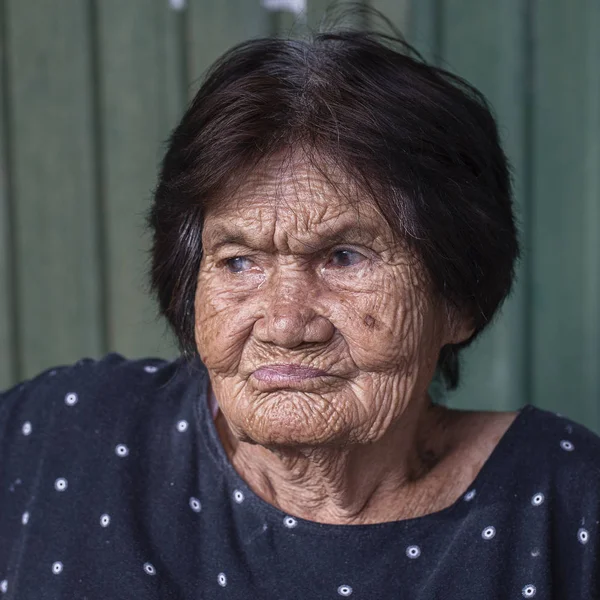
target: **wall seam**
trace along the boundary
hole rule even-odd
[[[99,338],[100,350],[103,355],[110,350],[109,303],[109,283],[107,259],[107,243],[105,211],[105,197],[106,191],[104,183],[105,171],[103,158],[104,140],[102,124],[101,79],[101,65],[98,29],[99,25],[98,0],[89,0],[88,7],[89,55],[90,59],[92,132],[93,178],[94,200],[96,223],[96,247],[98,276]]]
[[[591,334],[588,339],[586,368],[589,397],[582,400],[589,408],[589,414],[594,416],[596,429],[600,431],[600,411],[597,400],[600,395],[600,308],[600,234],[597,226],[600,222],[600,72],[597,61],[600,57],[600,42],[598,36],[598,27],[600,27],[600,4],[595,0],[591,0],[588,4],[590,13],[587,23],[587,65],[586,73],[589,78],[586,96],[588,100],[589,122],[585,144],[586,149],[585,182],[585,199],[587,231],[585,231],[586,243],[586,266],[587,273],[585,295],[587,300],[586,313],[591,320],[590,326]]]
[[[523,212],[521,274],[523,281],[524,288],[523,292],[524,330],[522,341],[524,345],[523,359],[525,363],[523,367],[523,397],[526,403],[534,403],[535,395],[533,365],[533,341],[534,337],[532,269],[534,248],[532,244],[533,236],[533,231],[531,219],[534,196],[534,172],[535,164],[533,159],[534,143],[535,72],[536,56],[534,22],[534,17],[537,0],[521,0],[522,12],[524,22],[522,46],[524,58],[522,89],[523,113],[523,195],[522,208]]]
[[[4,130],[4,139],[0,141],[3,147],[4,154],[6,204],[7,222],[5,226],[6,238],[6,250],[8,254],[7,264],[8,294],[8,332],[9,344],[12,349],[12,358],[7,359],[11,362],[9,370],[16,381],[21,380],[24,376],[21,338],[19,334],[19,288],[18,261],[16,241],[16,203],[14,197],[14,188],[11,149],[13,148],[12,115],[12,105],[9,90],[10,77],[9,54],[10,47],[7,20],[8,2],[1,2],[0,7],[0,42],[2,46],[2,80],[1,84]]]

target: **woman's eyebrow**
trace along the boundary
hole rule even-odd
[[[220,227],[209,233],[204,245],[214,251],[219,249],[224,246],[231,245],[247,246],[248,247],[252,246],[252,241],[250,236],[243,230],[232,231],[224,227]]]
[[[335,244],[361,244],[370,245],[381,236],[381,231],[377,231],[369,227],[360,226],[354,223],[336,228],[331,228],[321,231],[312,231],[308,239],[303,240],[301,235],[289,236],[297,242],[302,243],[312,250],[317,251]],[[231,245],[242,246],[250,248],[255,247],[257,241],[256,236],[250,234],[250,230],[238,229],[230,229],[226,226],[221,226],[209,232],[204,246],[214,252],[225,246]]]
[[[381,231],[376,230],[370,227],[359,226],[355,224],[351,224],[328,232],[322,237],[336,243],[365,243],[370,244],[381,235]]]

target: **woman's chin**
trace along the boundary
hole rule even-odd
[[[337,413],[327,415],[316,406],[307,411],[306,401],[299,401],[293,398],[288,397],[276,399],[262,403],[259,414],[249,409],[252,419],[234,419],[232,424],[237,431],[240,440],[253,443],[272,448],[279,447],[311,447],[331,445],[341,445],[347,442],[347,435],[352,429],[340,419]]]

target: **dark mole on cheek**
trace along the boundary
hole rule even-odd
[[[363,321],[367,327],[371,329],[375,328],[376,324],[376,320],[373,316],[369,315],[366,315]]]

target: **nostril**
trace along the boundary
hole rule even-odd
[[[308,325],[304,337],[304,342],[315,343],[326,343],[332,338],[335,332],[335,328],[331,321],[324,317],[320,316],[313,319]]]

